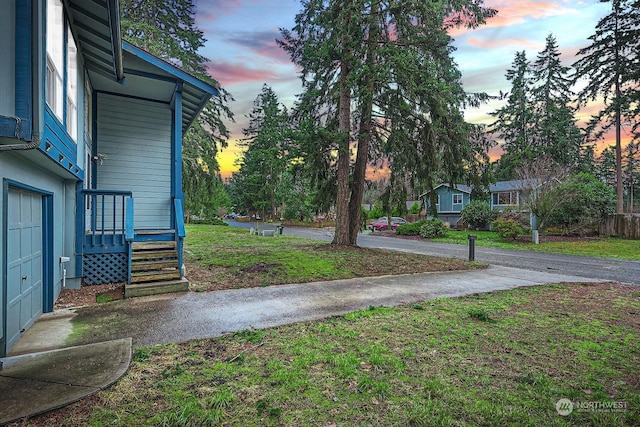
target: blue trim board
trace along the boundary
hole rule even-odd
[[[76,219],[75,223],[76,227],[75,250],[75,277],[82,277],[83,267],[83,259],[82,255],[83,249],[83,239],[85,224],[85,215],[86,209],[85,202],[82,191],[83,189],[83,182],[76,182]]]
[[[182,188],[182,115],[182,83],[178,84],[174,95],[175,101],[174,105],[173,122],[172,126],[173,130],[172,141],[173,145],[172,150],[173,162],[173,190],[172,192],[174,197],[181,200],[183,199]]]
[[[148,52],[125,41],[123,41],[122,46],[124,51],[129,53],[153,65],[183,81],[213,96],[218,96],[219,92],[215,87],[187,73],[155,56]]]
[[[123,65],[122,40],[121,38],[119,0],[107,0],[106,4],[109,16],[109,24],[111,36],[114,62],[114,69],[117,81],[121,82],[124,78]]]
[[[41,143],[40,148],[45,154],[49,154],[46,149],[49,142],[61,155],[63,155],[71,162],[75,165],[77,165],[77,145],[68,134],[62,124],[48,106],[45,106],[45,121],[44,134]],[[59,158],[54,158],[55,162],[59,162]]]
[[[174,77],[171,77],[157,74],[138,70],[127,68],[124,69],[125,74],[128,74],[166,82],[177,83],[178,79]]]
[[[42,200],[42,220],[46,227],[43,231],[43,276],[43,313],[52,312],[54,308],[55,297],[54,293],[53,272],[54,265],[53,252],[53,195],[43,195]],[[49,282],[52,286],[46,286]]]
[[[92,189],[97,188],[97,163],[94,159],[98,152],[97,141],[97,118],[98,102],[97,98],[98,94],[91,86],[92,96],[92,104],[91,111],[92,115],[90,119],[92,122],[92,130],[91,141],[92,145],[91,150],[91,183]]]
[[[31,140],[32,134],[31,124],[33,116],[33,112],[32,63],[31,59],[33,46],[32,41],[32,0],[15,0],[15,110],[16,116],[20,117],[25,123],[25,128],[20,130],[20,139]]]

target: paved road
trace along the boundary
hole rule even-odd
[[[476,260],[486,263],[543,272],[556,272],[561,274],[640,285],[640,261],[630,261],[606,258],[560,255],[530,251],[512,250],[497,248],[476,246]],[[363,233],[358,236],[358,244],[363,247],[380,248],[416,253],[464,259],[468,259],[468,247],[464,245],[440,243],[378,236]],[[331,229],[314,229],[294,227],[284,227],[284,234],[329,241],[334,237]],[[248,228],[256,224],[230,222],[230,225]],[[276,227],[265,224],[260,224],[261,229],[272,228]],[[637,248],[640,252],[640,241]]]

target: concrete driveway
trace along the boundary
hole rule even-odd
[[[340,315],[371,306],[390,306],[443,297],[452,297],[519,287],[562,282],[584,282],[592,280],[550,272],[532,274],[529,270],[498,266],[492,266],[484,270],[387,276],[242,289],[200,293],[194,292],[135,298],[91,307],[86,310],[63,310],[45,315],[24,335],[12,349],[12,354],[26,353],[60,347],[132,337],[134,346],[140,346],[213,337],[250,328],[264,328]],[[85,329],[81,337],[70,339],[68,332],[72,321],[81,323]]]

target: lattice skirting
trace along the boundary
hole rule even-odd
[[[127,272],[128,262],[126,253],[105,253],[101,254],[83,254],[83,268],[84,284],[93,285],[124,282],[127,280]]]

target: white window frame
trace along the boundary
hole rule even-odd
[[[52,111],[62,123],[64,116],[64,94],[65,90],[64,83],[64,67],[65,59],[64,44],[65,46],[64,36],[66,28],[65,23],[64,10],[62,0],[47,0],[46,5],[47,9],[46,48],[47,63],[46,70],[46,100],[47,104]]]
[[[464,197],[463,199],[463,194],[459,193],[455,194],[452,194],[452,205],[462,205],[463,203]],[[456,198],[458,198],[459,196],[460,201],[458,202],[456,202]]]
[[[66,98],[66,128],[68,133],[74,141],[77,141],[78,131],[78,109],[77,105],[78,97],[78,50],[70,28],[68,22],[66,24],[67,43],[66,48]]]

